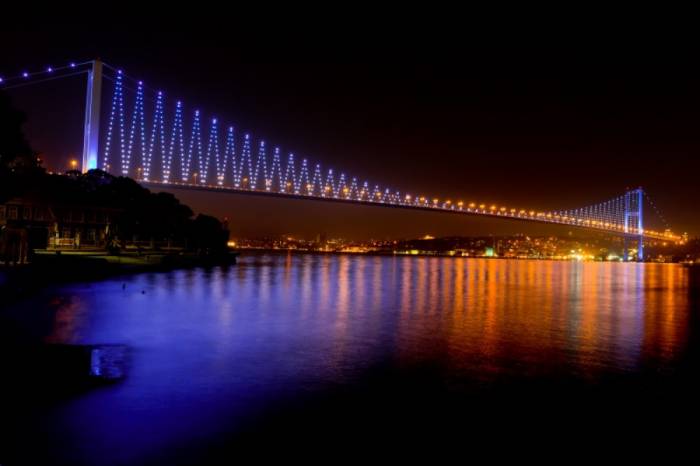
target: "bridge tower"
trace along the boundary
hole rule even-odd
[[[98,58],[92,62],[92,66],[88,72],[84,129],[84,143],[81,170],[84,174],[88,170],[97,168],[100,125],[101,94],[102,84],[102,63]]]
[[[634,190],[627,191],[625,195],[624,210],[624,230],[626,234],[624,240],[624,260],[627,261],[629,259],[628,244],[630,237],[637,238],[638,247],[637,248],[637,261],[643,261],[644,257],[643,232],[643,190],[641,187]]]

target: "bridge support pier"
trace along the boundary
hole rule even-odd
[[[636,240],[637,250],[636,260],[640,262],[644,262],[644,249],[643,238],[644,237],[640,236],[636,239],[632,237],[625,235],[623,238],[623,259],[625,262],[630,260],[630,253],[629,255],[630,244],[634,244]]]
[[[88,72],[86,102],[84,129],[84,143],[81,170],[84,173],[89,170],[97,168],[98,154],[99,150],[98,145],[99,140],[102,78],[102,63],[99,59],[92,62],[92,67]]]

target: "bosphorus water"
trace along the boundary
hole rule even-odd
[[[90,283],[57,285],[1,311],[4,351],[30,343],[125,344],[131,349],[127,377],[122,382],[76,393],[36,406],[41,395],[2,401],[5,408],[12,404],[14,429],[4,446],[6,457],[52,459],[65,464],[115,464],[165,461],[175,464],[229,451],[239,442],[263,437],[318,435],[337,429],[403,429],[415,432],[450,416],[445,407],[482,425],[534,403],[577,415],[594,405],[608,403],[627,410],[645,396],[681,399],[693,378],[697,343],[698,269],[676,265],[334,255],[244,254],[238,265],[126,276]],[[51,380],[41,390],[51,392]]]

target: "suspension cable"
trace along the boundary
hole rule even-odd
[[[670,229],[670,226],[666,219],[657,206],[646,191],[643,191],[645,197],[656,213],[666,228]]]

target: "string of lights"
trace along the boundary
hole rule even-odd
[[[258,174],[261,173],[263,174],[264,185],[267,186],[268,185],[269,175],[267,169],[266,157],[265,150],[265,141],[260,141],[258,149],[257,163],[256,163],[254,172],[251,178],[251,189],[255,190],[257,187]]]
[[[243,146],[241,152],[241,158],[238,164],[238,173],[234,175],[234,183],[236,187],[241,187],[243,183],[247,182],[247,177],[244,177],[244,169],[247,169],[247,173],[248,177],[252,176],[253,169],[252,168],[251,153],[250,138],[250,134],[245,134],[244,137]]]
[[[122,160],[122,175],[129,175],[133,150],[135,134],[138,126],[140,136],[142,160],[145,159],[146,150],[145,133],[143,85],[139,81],[137,90],[134,108],[132,116],[128,139],[127,149],[125,157]]]
[[[175,116],[171,136],[169,148],[167,154],[167,158],[163,159],[162,168],[162,177],[164,182],[167,183],[170,181],[172,162],[173,155],[175,154],[175,145],[177,144],[179,148],[178,156],[179,160],[183,160],[184,156],[184,144],[182,108],[182,104],[179,100],[176,104]]]
[[[143,177],[144,181],[149,181],[151,163],[155,146],[158,140],[160,146],[161,160],[164,160],[165,156],[165,129],[163,103],[163,93],[159,91],[157,97],[149,146],[148,147],[147,156],[144,161]],[[165,174],[166,169],[163,165],[163,171]],[[167,169],[169,172],[169,167]]]
[[[58,66],[47,66],[41,70],[31,71],[25,70],[16,75],[9,76],[0,74],[0,88],[5,89],[10,89],[27,85],[31,85],[55,79],[61,79],[70,76],[87,73],[88,69],[84,66],[92,64],[91,60],[82,62],[71,62],[67,64]]]
[[[107,129],[105,144],[104,160],[103,165],[106,170],[110,172],[110,153],[112,145],[114,126],[116,119],[119,130],[120,152],[121,168],[123,174],[126,159],[124,135],[125,136],[124,126],[123,79],[121,72],[118,72],[114,85],[114,89],[109,119]]]
[[[657,215],[661,221],[664,225],[666,229],[669,229],[670,227],[665,217],[652,199],[646,191],[643,191],[645,197],[649,204]]]
[[[271,191],[275,178],[275,173],[277,176],[278,185],[277,183],[278,190],[282,190],[285,185],[283,181],[282,174],[281,162],[280,157],[280,151],[279,147],[274,148],[274,152],[271,170],[270,177],[271,182],[269,187],[266,187],[266,191]]]
[[[195,110],[190,140],[186,157],[181,171],[182,177],[182,181],[186,182],[190,180],[190,171],[195,149],[197,152],[197,156],[200,162],[201,167],[202,152],[201,135],[200,114],[199,110]],[[197,172],[194,172],[193,177],[196,184]]]
[[[200,182],[206,183],[208,179],[208,175],[209,161],[212,157],[213,154],[217,160],[219,159],[218,146],[218,140],[217,119],[213,118],[211,122],[208,142],[207,146],[206,157],[200,157],[199,162]],[[217,183],[218,181],[218,172],[217,174]]]

